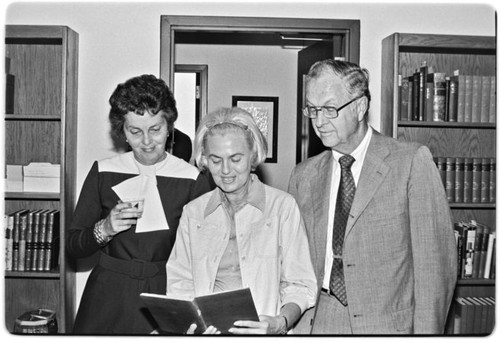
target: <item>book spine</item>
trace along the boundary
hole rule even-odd
[[[410,119],[408,116],[408,106],[409,88],[410,86],[408,77],[402,77],[401,81],[400,104],[400,110],[399,117],[400,115],[400,120],[404,121],[408,121]]]
[[[408,112],[407,114],[408,120],[412,121],[414,120],[413,115],[413,75],[409,76],[408,77],[409,86],[408,91]]]
[[[485,226],[484,225],[483,232],[483,233],[480,246],[480,255],[479,259],[480,261],[479,265],[478,278],[484,278],[484,275],[486,262],[487,246],[489,238],[489,234],[490,232],[489,227]]]
[[[420,91],[420,74],[418,70],[417,69],[413,75],[413,84],[412,89],[413,87],[412,93],[413,97],[412,102],[412,120],[415,121],[419,121],[419,107],[420,103],[419,99]]]
[[[456,158],[455,169],[455,197],[454,201],[457,203],[463,203],[464,201],[464,158],[458,157]]]
[[[482,159],[480,158],[473,158],[472,173],[472,201],[473,203],[477,203],[481,202],[481,175]]]
[[[45,263],[45,245],[46,239],[47,217],[47,212],[45,212],[41,214],[40,219],[40,223],[38,243],[39,248],[38,255],[37,267],[36,271],[43,271]]]
[[[444,105],[445,109],[444,120],[446,121],[450,121],[449,118],[449,112],[450,94],[450,79],[449,77],[445,77],[445,101]]]
[[[55,256],[58,250],[56,246],[57,240],[56,241],[57,235],[57,223],[59,219],[59,211],[55,210],[48,215],[46,247],[45,263],[44,268],[45,271],[49,271],[53,269],[55,261]]]
[[[458,113],[458,83],[456,78],[452,77],[451,76],[449,83],[449,102],[448,106],[449,110],[449,121],[452,122],[456,122],[459,120],[457,119]]]
[[[27,220],[26,241],[26,251],[25,264],[25,268],[26,272],[31,270],[32,250],[32,239],[33,215],[33,211],[30,211],[27,216]]]
[[[454,78],[456,78],[458,86],[458,90],[457,109],[457,122],[464,122],[465,120],[465,76],[463,75],[458,75]]]
[[[465,103],[464,112],[464,122],[471,122],[472,120],[472,76],[470,75],[465,75],[465,86],[464,105]]]
[[[446,187],[446,158],[442,157],[438,157],[434,159],[441,178],[443,185],[443,187]]]
[[[489,122],[491,123],[495,123],[496,121],[496,76],[491,76],[490,79],[490,99],[489,118]]]
[[[489,192],[490,196],[490,202],[495,204],[496,200],[496,159],[494,158],[490,158],[490,183],[489,188],[490,188]]]
[[[482,76],[481,79],[481,91],[480,95],[481,95],[480,118],[480,122],[484,123],[488,123],[489,121],[490,97],[490,89],[491,77],[489,76]]]
[[[480,122],[481,100],[482,96],[481,95],[481,90],[482,80],[481,76],[474,75],[473,77],[472,75],[472,103],[471,122],[477,123]]]
[[[488,279],[490,278],[491,265],[492,261],[493,249],[495,242],[495,233],[490,233],[488,236],[488,242],[486,256],[485,269],[483,274],[483,278]]]
[[[425,98],[425,113],[426,121],[433,121],[433,103],[434,91],[433,76],[432,74],[428,74],[428,80],[426,84]]]
[[[5,237],[6,241],[5,246],[5,270],[7,271],[11,271],[12,269],[13,239],[13,235],[14,217],[12,214],[8,214],[6,215],[5,216]]]
[[[467,231],[466,249],[464,265],[464,278],[471,278],[473,273],[473,265],[474,251],[475,235],[476,231],[470,227],[469,227]]]
[[[445,189],[448,201],[450,202],[454,202],[455,200],[455,158],[451,157],[447,157],[446,160],[446,184]]]
[[[426,115],[425,111],[426,107],[426,88],[428,69],[426,62],[424,61],[421,66],[419,72],[419,104],[418,109],[419,117],[419,121],[426,121]]]
[[[444,73],[434,73],[434,81],[433,113],[433,120],[438,122],[445,121],[446,101],[446,81]]]
[[[26,242],[27,220],[27,215],[25,214],[20,217],[19,243],[18,254],[18,266],[17,270],[20,271],[25,271],[25,267],[26,247]]]
[[[489,203],[490,201],[490,193],[489,195],[490,187],[490,158],[483,158],[481,164],[481,179],[480,202],[485,203]]]
[[[479,276],[480,259],[481,251],[481,247],[483,236],[484,230],[483,226],[479,225],[476,227],[476,231],[474,243],[473,263],[472,272],[472,278],[478,278]]]
[[[32,243],[33,248],[32,251],[32,258],[30,270],[35,271],[37,270],[38,260],[38,253],[40,249],[38,241],[39,239],[39,233],[40,213],[44,211],[39,211],[34,214],[33,234]]]
[[[464,203],[471,203],[472,201],[472,176],[473,162],[472,158],[466,158],[468,157],[464,158]]]

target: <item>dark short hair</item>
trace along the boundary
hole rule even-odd
[[[133,112],[139,115],[144,115],[145,112],[149,112],[153,115],[157,115],[161,111],[167,122],[168,129],[170,132],[178,115],[176,107],[176,102],[172,93],[164,81],[152,75],[147,74],[131,78],[117,86],[109,100],[111,107],[109,114],[109,118],[111,125],[111,134],[116,138],[120,140],[125,140],[125,136],[123,130],[126,114]]]

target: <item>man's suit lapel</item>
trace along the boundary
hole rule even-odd
[[[316,170],[317,174],[316,177],[311,177],[311,184],[313,209],[314,227],[314,245],[317,250],[313,253],[316,255],[315,272],[318,277],[323,275],[324,263],[326,251],[327,230],[329,211],[330,189],[331,185],[333,156],[330,150],[325,155],[319,162]]]
[[[373,131],[373,135],[369,144],[358,183],[354,200],[351,209],[346,229],[345,237],[347,237],[358,219],[370,201],[385,178],[389,170],[388,166],[383,160],[391,153],[385,144],[384,144],[382,135],[375,131]]]

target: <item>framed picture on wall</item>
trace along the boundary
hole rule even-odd
[[[232,96],[232,106],[241,108],[252,114],[253,117],[257,125],[263,134],[267,141],[268,149],[268,154],[265,163],[277,163],[278,117],[278,97],[254,96]]]

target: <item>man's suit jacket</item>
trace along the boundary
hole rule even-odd
[[[344,272],[351,326],[354,334],[442,334],[456,281],[457,269],[456,246],[448,203],[440,176],[427,147],[386,137],[374,131],[366,154],[346,228],[343,253]],[[323,282],[333,154],[328,150],[296,166],[290,179],[289,192],[295,196],[304,219],[319,290]],[[315,307],[304,314],[294,333],[310,333]]]

